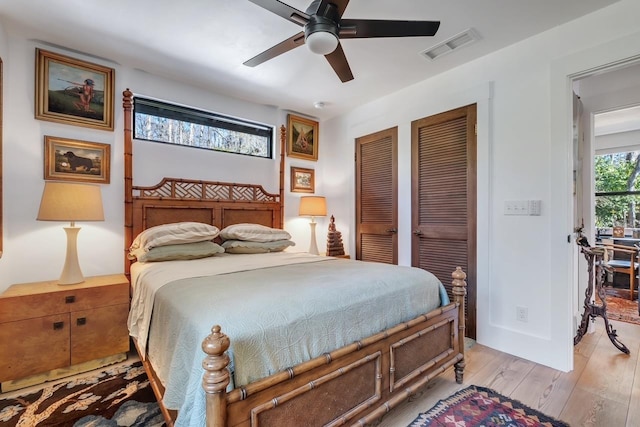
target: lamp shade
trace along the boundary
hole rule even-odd
[[[325,197],[321,196],[304,196],[300,198],[299,213],[300,216],[327,216],[326,202]]]
[[[100,186],[96,185],[80,183],[71,183],[46,181],[37,218],[37,220],[46,221],[104,221],[103,207]]]

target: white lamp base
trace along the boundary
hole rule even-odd
[[[310,223],[311,231],[311,238],[310,242],[309,253],[312,254],[318,255],[319,253],[316,241],[316,227],[317,223],[312,219]]]
[[[80,283],[84,281],[84,278],[79,265],[77,250],[77,237],[80,227],[70,227],[63,227],[67,235],[67,248],[65,262],[62,273],[58,282],[59,285],[67,285]]]

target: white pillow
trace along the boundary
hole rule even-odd
[[[272,228],[257,224],[243,223],[227,226],[220,233],[220,237],[224,240],[238,240],[258,242],[268,242],[284,240],[290,240],[291,236],[286,230]]]
[[[130,248],[130,252],[140,249],[147,251],[153,247],[213,240],[219,233],[219,229],[213,225],[196,222],[181,222],[159,225],[142,231],[135,239]]]

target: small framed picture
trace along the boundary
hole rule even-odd
[[[59,54],[36,48],[35,117],[38,119],[105,130],[113,130],[114,69],[83,61]]]
[[[291,192],[314,193],[315,189],[314,184],[314,170],[305,168],[291,167]]]
[[[44,180],[65,180],[106,184],[110,183],[110,145],[106,144],[48,136],[45,136],[45,153]]]
[[[287,154],[290,157],[316,161],[318,160],[319,122],[313,120],[289,114],[287,130],[288,131]]]

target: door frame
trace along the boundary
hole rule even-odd
[[[549,182],[555,183],[550,188],[548,215],[555,220],[550,222],[550,232],[548,258],[554,260],[548,275],[553,284],[550,299],[549,322],[554,325],[550,332],[549,343],[554,350],[558,364],[553,367],[570,372],[573,368],[573,339],[577,325],[573,316],[577,310],[573,298],[578,288],[578,277],[575,264],[579,248],[575,243],[573,225],[573,131],[572,126],[573,114],[573,81],[595,73],[621,66],[640,60],[637,47],[640,42],[640,34],[634,34],[552,61],[550,69],[550,165]]]

